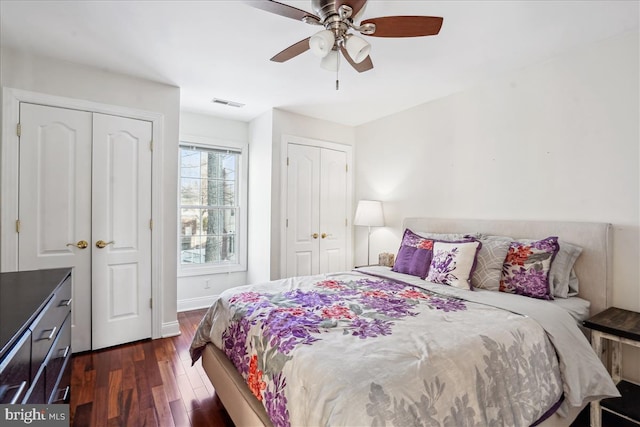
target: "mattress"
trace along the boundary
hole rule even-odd
[[[569,407],[581,407],[589,400],[618,393],[608,375],[567,311],[547,302],[497,292],[470,292],[430,283],[381,269],[288,279],[228,290],[214,303],[201,323],[192,345],[192,356],[197,359],[208,342],[221,349],[275,425],[407,425],[418,419],[436,425],[490,424],[503,425],[530,425],[556,408],[560,402]]]

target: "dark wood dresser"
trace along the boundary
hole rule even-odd
[[[68,403],[70,388],[71,354],[71,268],[0,273],[0,404],[11,403],[28,403],[39,404]]]

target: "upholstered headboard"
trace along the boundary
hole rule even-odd
[[[421,231],[439,233],[467,233],[478,232],[488,234],[509,236],[515,238],[542,238],[550,236],[557,236],[562,240],[582,247],[583,251],[577,260],[574,267],[579,280],[579,296],[591,302],[590,313],[595,314],[612,305],[612,235],[611,224],[605,223],[575,222],[543,221],[497,220],[418,218],[406,218],[403,222],[403,229],[408,228],[417,232]]]

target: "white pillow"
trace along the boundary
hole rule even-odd
[[[463,289],[472,289],[470,278],[476,263],[476,256],[481,245],[480,241],[475,240],[473,241],[456,243],[435,241],[433,245],[433,256],[429,267],[429,271],[425,280],[430,282],[444,284]]]

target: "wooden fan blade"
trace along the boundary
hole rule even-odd
[[[439,33],[443,21],[443,17],[419,16],[389,16],[369,19],[362,21],[361,25],[371,23],[376,25],[376,29],[374,33],[368,35],[376,37],[414,37],[435,35]]]
[[[285,4],[270,0],[253,0],[249,1],[245,1],[245,3],[253,7],[279,15],[301,21],[307,16],[313,18],[318,21],[320,20],[318,17],[311,13]]]
[[[353,17],[357,15],[367,2],[367,0],[336,0],[335,3],[335,10],[338,11],[339,9],[343,4],[351,7],[353,11],[351,16]]]
[[[348,53],[345,47],[341,46],[340,49],[343,55],[347,61],[354,69],[360,73],[367,71],[373,68],[373,64],[369,55],[364,60],[359,63],[355,63]]]
[[[277,54],[271,58],[271,61],[278,62],[284,62],[289,60],[303,53],[309,49],[309,42],[310,36],[290,46]]]

